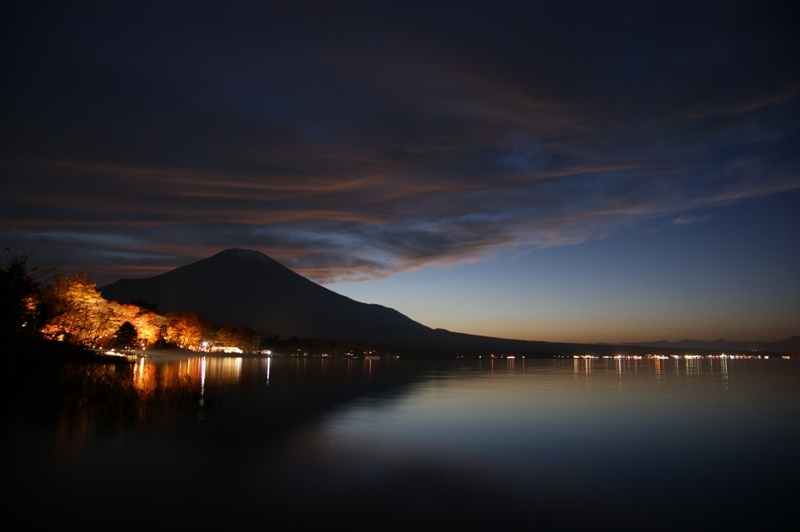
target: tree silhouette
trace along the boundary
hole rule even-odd
[[[40,329],[49,316],[48,308],[41,300],[42,288],[37,278],[42,276],[43,272],[37,268],[28,267],[28,255],[12,253],[8,248],[4,251],[8,256],[5,267],[0,268],[0,337],[16,340],[29,340],[38,335]]]
[[[136,347],[138,339],[138,334],[135,326],[127,320],[122,324],[121,324],[113,336],[114,338],[114,345],[116,348],[129,349]]]

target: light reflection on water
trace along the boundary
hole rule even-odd
[[[547,528],[584,528],[607,520],[618,528],[660,528],[779,523],[794,496],[800,428],[800,360],[666,359],[492,359],[448,361],[285,359],[277,358],[198,357],[173,360],[142,359],[131,372],[137,387],[155,387],[169,375],[189,375],[216,405],[198,418],[108,429],[85,423],[77,427],[15,426],[5,444],[9,475],[3,476],[21,500],[46,505],[52,511],[38,514],[5,514],[10,525],[52,525],[70,519],[99,524],[135,500],[143,515],[125,515],[132,528],[157,520],[177,527],[251,525],[254,518],[270,524],[309,525],[321,517],[359,529],[403,527],[421,521],[432,525],[513,526],[532,514]]]

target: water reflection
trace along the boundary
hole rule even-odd
[[[661,357],[659,357],[654,359],[654,366],[656,381],[660,384],[662,381],[662,371],[663,373],[662,367],[664,364]]]
[[[6,461],[4,484],[22,502],[47,506],[48,512],[24,512],[22,503],[4,515],[4,529],[46,528],[71,520],[96,529],[123,517],[131,528],[150,526],[189,528],[272,526],[302,528],[320,523],[352,529],[403,529],[411,527],[530,528],[533,514],[537,525],[550,529],[623,528],[770,527],[791,514],[794,495],[775,486],[790,485],[800,467],[800,361],[666,358],[484,359],[430,362],[293,358],[205,357],[162,359],[156,357],[113,371],[139,393],[151,395],[173,383],[190,381],[201,402],[212,397],[219,407],[203,411],[203,416],[174,417],[169,422],[129,424],[103,432],[89,415],[77,425],[30,426],[21,420],[4,440]],[[130,513],[131,500],[141,504],[141,512]]]
[[[679,383],[719,383],[723,389],[729,390],[731,382],[731,367],[736,363],[743,371],[759,363],[755,359],[736,359],[725,357],[699,357],[695,356],[675,357],[654,356],[650,357],[590,357],[586,356],[560,360],[569,360],[572,370],[572,375],[575,382],[580,381],[586,387],[591,387],[598,371],[602,370],[606,376],[612,367],[617,378],[616,382],[619,388],[626,386],[646,385],[653,382],[662,384]]]

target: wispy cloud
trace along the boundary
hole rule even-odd
[[[672,224],[677,225],[691,225],[705,221],[710,219],[710,216],[706,215],[705,216],[687,215],[680,215],[672,220]]]
[[[292,8],[252,7],[196,14],[201,25],[167,7],[159,20],[113,16],[113,9],[54,15],[30,7],[33,26],[21,19],[5,50],[27,57],[15,62],[1,95],[15,103],[4,116],[3,178],[10,202],[0,216],[0,234],[7,243],[65,251],[81,267],[117,260],[131,266],[154,257],[165,266],[233,246],[257,248],[319,280],[371,279],[425,266],[474,261],[506,249],[576,244],[657,218],[688,226],[704,219],[688,213],[800,187],[796,142],[799,126],[798,73],[785,67],[794,56],[780,43],[795,30],[758,3],[746,4],[723,21],[712,8],[698,8],[693,17],[678,17],[669,3],[611,13],[602,5],[566,11],[552,6],[484,10],[458,6],[460,24],[451,24],[452,13],[445,6],[430,6],[423,18],[410,6],[359,9],[357,17],[346,6],[332,7],[324,22]],[[54,99],[32,87],[51,87]],[[69,22],[80,15],[83,29]],[[773,26],[748,24],[763,19]]]

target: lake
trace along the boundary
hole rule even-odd
[[[154,355],[122,371],[138,388],[157,387],[171,376],[189,376],[200,397],[193,409],[119,422],[87,414],[51,418],[20,414],[8,421],[3,439],[3,482],[6,495],[0,524],[4,530],[40,530],[67,525],[101,529],[314,529],[336,527],[358,530],[465,528],[573,530],[604,526],[635,531],[716,528],[788,529],[795,519],[800,467],[800,359],[666,358],[462,359],[451,360],[183,357]]]

